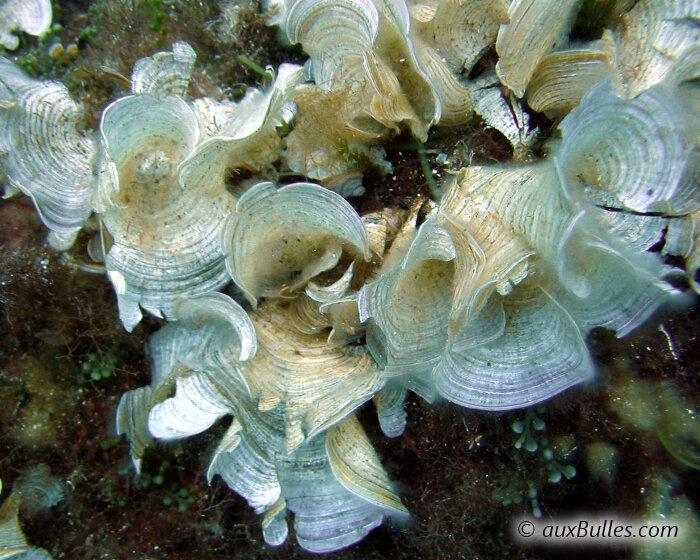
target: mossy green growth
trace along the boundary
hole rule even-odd
[[[144,463],[145,469],[134,479],[135,472],[131,462],[117,473],[126,480],[134,480],[133,485],[128,482],[124,485],[114,484],[110,489],[110,500],[122,507],[129,506],[134,497],[134,491],[139,493],[146,492],[151,492],[160,498],[163,505],[176,508],[178,512],[186,512],[195,501],[188,488],[184,487],[176,478],[176,473],[172,467],[171,461],[160,457],[152,457]],[[102,445],[105,450],[109,449],[113,442],[120,443],[123,439],[119,437],[102,441]]]
[[[660,397],[660,403],[663,414],[662,420],[656,427],[657,436],[664,447],[675,459],[687,467],[700,470],[700,419],[695,409],[679,395],[674,388],[666,386]]]
[[[544,420],[538,414],[542,415],[546,409],[542,406],[528,409],[524,419],[516,421],[511,424],[511,428],[515,433],[521,435],[515,440],[514,447],[517,449],[525,448],[528,452],[535,452],[539,446],[538,439],[535,432],[540,432],[544,430],[546,425]]]
[[[112,377],[116,370],[119,359],[116,349],[105,353],[99,352],[92,352],[86,356],[86,360],[81,363],[80,370],[86,379],[90,379],[94,381],[98,381]]]
[[[151,19],[149,25],[149,29],[157,33],[161,33],[165,34],[165,30],[163,24],[167,17],[167,13],[168,7],[174,2],[165,0],[143,0],[144,7]]]
[[[513,467],[505,474],[501,483],[492,493],[492,498],[507,506],[513,504],[518,505],[528,503],[535,517],[541,517],[542,513],[538,498],[538,489],[547,483],[556,484],[565,479],[569,480],[577,474],[575,466],[564,463],[562,458],[568,456],[572,446],[573,437],[558,438],[559,445],[553,445],[545,435],[546,424],[543,418],[546,408],[541,405],[527,410],[524,418],[511,422],[511,428],[518,436],[512,445],[516,450]]]
[[[162,503],[166,506],[175,506],[180,513],[186,511],[193,502],[194,504],[194,498],[190,495],[189,490],[175,481],[168,482],[168,472],[171,468],[171,464],[169,460],[163,460],[155,474],[150,474],[143,471],[137,480],[137,486],[144,490],[150,489],[155,490],[162,496]]]
[[[66,41],[61,38],[65,28],[59,23],[55,23],[52,27],[36,39],[30,38],[22,43],[22,47],[13,59],[25,72],[34,77],[40,77],[59,78],[63,76],[78,53],[78,46],[70,41]]]
[[[652,382],[637,378],[632,375],[620,376],[615,386],[609,407],[617,416],[621,424],[646,436],[642,441],[653,447],[659,442],[671,456],[686,467],[700,470],[700,418],[696,409],[687,399],[680,394],[674,385],[664,382]],[[657,437],[648,437],[653,434]]]
[[[100,442],[100,447],[103,451],[107,451],[114,448],[121,443],[125,441],[125,437],[122,435],[111,437],[105,439]]]
[[[606,441],[601,440],[594,441],[587,445],[585,449],[586,464],[588,471],[594,479],[605,483],[608,487],[612,487],[617,475],[620,459],[620,454],[616,447]]]
[[[511,477],[506,480],[504,485],[495,489],[492,494],[492,498],[507,506],[514,504],[520,505],[528,501],[534,517],[539,518],[543,515],[537,498],[538,494],[536,488],[532,482],[526,482],[516,477]]]
[[[186,512],[195,500],[189,493],[188,489],[184,487],[180,487],[177,483],[173,483],[165,490],[165,494],[163,498],[163,504],[166,506],[175,506],[179,512]]]

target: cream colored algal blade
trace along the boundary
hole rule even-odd
[[[261,513],[274,506],[281,496],[281,490],[276,467],[264,453],[244,435],[240,423],[235,418],[215,452],[208,471],[209,482],[215,475],[219,474],[229,487],[248,501],[249,505],[254,508],[257,513]],[[274,448],[268,451],[275,452]]]
[[[446,126],[455,126],[465,123],[472,114],[472,101],[469,86],[458,75],[450,70],[439,52],[424,42],[422,38],[413,33],[408,47],[416,66],[431,86],[435,100],[435,108],[432,118],[423,117],[423,121],[429,126],[433,124],[440,124]],[[422,131],[414,125],[413,132],[415,136],[425,141]]]
[[[190,309],[178,308],[192,328],[174,322],[157,333],[150,344],[156,392],[162,393],[174,379],[178,387],[175,396],[154,406],[149,417],[150,431],[158,437],[184,436],[204,429],[221,414],[232,413],[235,419],[216,450],[208,471],[209,479],[218,474],[260,513],[267,512],[263,522],[265,539],[277,546],[286,536],[285,503],[295,515],[296,534],[302,546],[313,551],[329,551],[356,542],[393,510],[381,508],[345,489],[333,475],[325,445],[325,430],[345,418],[381,388],[380,372],[368,355],[329,347],[323,335],[302,335],[291,325],[287,306],[266,303],[251,315],[258,335],[258,352],[247,362],[234,361],[234,353],[215,348],[230,343],[227,336],[216,336],[222,325],[219,301],[207,307],[202,313],[194,304]],[[255,404],[274,400],[277,395],[277,405],[261,407]],[[217,361],[206,356],[217,352],[222,358]],[[197,369],[196,373],[189,372],[183,365]]]
[[[696,117],[687,114],[684,106],[675,95],[675,91],[660,85],[645,92],[633,100],[620,97],[607,79],[591,89],[578,106],[559,125],[564,140],[556,156],[567,183],[567,189],[578,196],[583,195],[598,205],[641,212],[659,212],[669,215],[683,214],[698,208],[696,173],[698,163]]]
[[[194,420],[194,425],[204,428],[203,420],[210,421],[226,408],[225,413],[233,412],[236,416],[214,453],[207,475],[210,482],[218,473],[231,488],[245,498],[258,514],[268,510],[279,500],[281,492],[276,469],[271,458],[284,447],[284,440],[280,437],[283,416],[274,413],[260,414],[248,396],[247,389],[239,380],[234,369],[224,370],[211,370],[208,374],[198,373],[189,378],[178,378],[178,389],[182,390],[182,394],[162,403],[171,409],[155,407],[149,420],[151,429],[161,435],[166,435],[181,428],[180,435],[186,430],[191,431],[190,420]],[[206,326],[196,332],[183,329],[182,338],[199,338]],[[183,341],[185,354],[191,353],[192,347],[202,346]],[[173,331],[172,324],[164,329]],[[181,383],[179,379],[184,379],[189,385]],[[207,344],[202,351],[207,352]],[[189,420],[186,426],[183,419]]]
[[[563,42],[563,38],[567,35],[580,0],[513,0],[509,9],[510,23],[501,26],[496,43],[496,49],[499,56],[496,71],[503,84],[510,88],[518,98],[522,98],[539,61],[559,43]]]
[[[408,511],[402,503],[387,475],[376,452],[356,417],[352,415],[329,430],[326,437],[326,448],[333,473],[342,486],[354,494],[375,505],[380,508],[389,510],[396,514],[408,516]]]
[[[331,329],[328,339],[329,345],[341,347],[359,339],[364,332],[364,328],[361,324],[357,307],[356,294],[351,291],[351,285],[354,280],[354,271],[359,261],[354,261],[338,280],[326,286],[322,286],[310,281],[305,290],[305,294],[297,298],[293,303],[308,310],[304,316],[307,320],[306,325],[315,330],[311,331],[305,331],[299,326],[299,322],[295,322],[296,326],[303,332],[319,332],[326,327]]]
[[[227,282],[223,256],[219,247],[220,231],[226,216],[232,211],[233,199],[227,192],[216,196],[183,196],[177,175],[177,166],[192,150],[199,138],[199,127],[194,114],[188,104],[178,96],[155,97],[148,95],[136,95],[119,99],[105,110],[100,127],[103,153],[99,165],[96,203],[103,224],[113,239],[113,245],[106,256],[105,265],[118,297],[120,316],[125,327],[129,331],[140,321],[142,308],[157,316],[173,317],[173,306],[180,297],[216,290]]]
[[[252,396],[264,402],[274,397],[279,402],[284,402],[288,421],[302,420],[301,439],[312,436],[328,428],[372,397],[381,386],[380,372],[369,355],[355,352],[350,348],[340,348],[329,345],[327,333],[310,334],[302,333],[291,323],[290,310],[288,306],[267,302],[251,315],[258,337],[258,351],[254,359],[241,365],[240,370],[248,385]],[[297,445],[302,442],[296,439],[292,445]]]
[[[46,238],[48,245],[57,251],[61,252],[66,251],[72,247],[79,233],[79,230],[73,232],[63,233],[54,231],[50,231]]]
[[[453,304],[450,313],[450,333],[453,339],[462,328],[480,315],[494,291],[505,296],[512,292],[515,286],[524,280],[530,272],[529,261],[536,253],[530,245],[507,227],[493,214],[476,204],[470,196],[461,194],[459,188],[455,186],[442,198],[440,206],[440,221],[449,232],[457,250],[456,255],[455,290]],[[465,169],[453,179],[458,184],[464,185]]]
[[[700,78],[700,42],[699,44],[686,50],[678,59],[671,74],[669,76],[668,80],[678,91],[679,98],[686,108],[688,114],[694,116],[696,121],[700,118],[700,87],[697,82]]]
[[[479,0],[466,2],[458,0],[449,0],[431,3],[411,3],[412,22],[423,40],[435,49],[450,71],[458,74],[464,71],[469,72],[489,46],[493,45],[501,25],[508,23],[508,2],[504,0]]]
[[[700,40],[700,3],[696,0],[639,0],[635,5],[624,17],[619,30],[616,30],[615,42],[617,49],[617,65],[628,91],[629,97],[634,97],[663,80],[673,67],[675,62],[685,50],[698,44]]]
[[[188,364],[190,356],[196,353],[198,348],[201,348],[201,342],[195,340],[187,329],[177,323],[170,323],[153,334],[146,347],[146,354],[150,360],[151,382],[151,387],[157,389],[170,386],[174,376],[173,372],[181,368],[181,364]]]
[[[10,559],[19,560],[53,560],[53,558],[46,550],[32,547],[28,544],[20,526],[18,517],[20,506],[24,507],[27,505],[22,496],[21,491],[13,490],[9,497],[5,500],[0,508],[0,560]]]
[[[52,6],[50,0],[0,0],[0,45],[10,50],[15,50],[19,45],[18,31],[23,31],[31,35],[39,36],[51,27],[52,19]]]
[[[319,303],[331,303],[339,300],[344,297],[351,287],[353,280],[355,266],[356,262],[354,260],[344,273],[336,280],[326,285],[322,285],[312,281],[306,287],[305,292],[310,298]],[[363,224],[366,229],[366,222],[363,218]]]
[[[421,227],[397,266],[386,269],[382,275],[362,288],[357,296],[360,319],[363,323],[371,320],[367,327],[367,345],[374,358],[384,368],[383,375],[388,376],[428,373],[437,362],[447,343],[448,326],[446,319],[452,305],[456,253],[454,245],[447,231],[438,224],[434,218],[429,218]]]
[[[404,0],[372,0],[384,18],[390,22],[393,26],[402,36],[407,37],[411,28],[411,14],[408,3]]]
[[[570,289],[578,293],[586,293],[587,283],[585,277],[567,265],[566,250],[584,213],[567,196],[553,167],[546,162],[536,166],[500,167],[470,167],[456,177],[451,189],[444,195],[441,204],[445,209],[456,208],[456,213],[460,212],[465,198],[469,197],[479,211],[491,214],[507,229],[522,239],[526,246],[534,250],[539,260],[545,260],[558,274],[561,281]]]
[[[218,472],[219,463],[218,462],[220,457],[227,453],[232,453],[242,443],[242,435],[241,433],[242,427],[239,421],[235,418],[233,418],[229,427],[220,441],[211,459],[207,472],[207,481],[211,484],[213,478]]]
[[[506,328],[507,317],[503,308],[501,294],[491,293],[480,311],[471,313],[466,319],[461,329],[453,335],[451,349],[455,352],[464,352],[473,347],[481,345],[494,341],[503,336]]]
[[[285,507],[294,513],[296,537],[302,547],[313,552],[327,552],[347,546],[362,539],[371,529],[379,525],[386,514],[391,514],[392,510],[380,508],[345,489],[334,476],[326,449],[326,438],[323,434],[302,443],[291,454],[285,451],[285,438],[279,430],[281,421],[286,417],[279,411],[271,411],[262,414],[243,406],[237,416],[242,424],[234,422],[216,452],[209,475],[220,474],[230,487],[246,498],[259,513],[267,512],[263,519],[264,535],[270,545],[278,545],[286,534]],[[270,531],[264,529],[274,524]]]
[[[287,515],[286,502],[282,496],[265,514],[262,523],[263,536],[266,543],[271,546],[278,546],[285,542],[288,535],[288,524],[286,519]]]
[[[242,397],[248,396],[248,390],[241,378],[236,373],[236,363],[252,358],[256,349],[254,328],[246,313],[228,296],[218,293],[209,293],[181,300],[175,305],[178,322],[170,324],[153,335],[147,349],[151,362],[152,386],[131,391],[122,397],[117,414],[118,432],[126,434],[131,443],[132,459],[138,471],[143,452],[152,441],[152,436],[167,439],[185,437],[205,430],[222,415],[230,413],[229,405],[207,378],[194,371],[225,372]],[[174,380],[177,387],[175,397],[165,400],[171,393]],[[149,412],[152,416],[150,430],[148,424]]]
[[[657,215],[648,215],[624,212],[612,212],[604,208],[597,207],[590,212],[604,222],[604,228],[615,238],[619,239],[630,251],[641,252],[647,251],[663,239],[664,233],[670,222],[676,220]]]
[[[221,323],[218,319],[208,322],[196,330],[190,330],[177,323],[170,324],[154,335],[150,348],[154,373],[161,376],[157,391],[166,390],[170,379],[175,378],[179,388],[175,396],[154,407],[150,419],[151,430],[160,437],[183,436],[200,430],[223,413],[235,411],[237,418],[232,423],[215,452],[208,471],[209,480],[219,473],[229,486],[245,498],[260,513],[272,507],[281,495],[275,467],[270,461],[267,452],[272,456],[284,446],[279,436],[281,416],[273,414],[265,418],[258,414],[248,395],[247,389],[233,369],[212,369],[208,374],[187,372],[177,363],[181,361],[195,364],[211,362],[205,355],[213,349],[212,340],[225,343],[224,339],[216,336]],[[244,430],[238,418],[245,420],[248,429]],[[164,378],[162,371],[168,369],[168,373]]]
[[[287,16],[285,28],[288,38],[293,43],[301,43],[311,58],[311,74],[316,84],[328,90],[342,82],[347,83],[361,75],[360,57],[363,52],[371,50],[379,28],[379,14],[372,0],[298,0],[293,2]]]
[[[176,312],[177,320],[187,328],[193,330],[200,329],[210,322],[218,323],[218,333],[222,339],[211,344],[219,343],[235,349],[232,353],[233,359],[241,362],[252,359],[257,350],[256,334],[253,324],[245,310],[229,296],[219,293],[207,293],[180,300],[176,305]]]
[[[26,75],[19,65],[4,57],[0,57],[0,103],[4,106],[10,106],[13,102],[15,90],[25,85],[37,82]]]
[[[117,434],[125,434],[130,443],[130,453],[136,472],[140,472],[141,462],[145,451],[154,441],[148,426],[149,413],[154,406],[170,396],[175,378],[192,376],[192,371],[182,364],[196,361],[192,356],[198,356],[200,349],[204,344],[176,322],[161,329],[152,336],[146,348],[146,353],[150,359],[151,367],[151,386],[134,389],[122,395],[117,411]]]
[[[353,92],[350,87],[344,86],[330,91],[314,86],[300,86],[294,94],[292,99],[298,108],[294,123],[294,130],[287,136],[285,157],[287,165],[295,172],[308,177],[322,181],[351,172],[357,168],[357,161],[366,160],[373,162],[380,168],[387,168],[388,164],[384,159],[385,154],[383,149],[371,146],[375,145],[389,132],[386,128],[372,119],[365,118],[362,122],[354,122],[355,116],[360,114],[364,105],[364,97]],[[317,117],[321,114],[325,115],[323,119]]]
[[[417,113],[426,120],[426,127],[436,121],[439,116],[439,108],[436,104],[437,99],[422,70],[418,67],[409,36],[411,32],[411,16],[409,7],[405,0],[372,0],[380,14],[380,31],[375,42],[375,49],[389,66],[393,69],[404,91],[413,102],[421,105],[421,109],[417,109]],[[422,100],[418,88],[427,88],[422,95]]]
[[[397,133],[400,131],[399,124],[406,122],[414,135],[424,140],[427,136],[427,129],[435,120],[432,105],[428,105],[428,111],[414,108],[410,98],[410,93],[402,91],[402,85],[408,85],[405,81],[401,81],[404,76],[397,74],[396,69],[392,67],[373,51],[365,51],[363,55],[363,67],[365,71],[367,82],[365,86],[370,116],[379,123]],[[420,98],[416,96],[414,101]],[[424,114],[422,119],[420,113]]]
[[[227,295],[218,293],[207,293],[178,300],[175,306],[175,316],[177,320],[154,334],[147,350],[152,361],[152,384],[155,388],[167,385],[174,377],[188,377],[192,371],[211,373],[223,372],[241,395],[248,396],[249,391],[237,368],[240,363],[252,358],[257,350],[257,341],[253,324],[245,311]]]
[[[369,259],[369,241],[362,221],[350,204],[338,194],[311,183],[296,183],[276,189],[271,183],[259,183],[250,189],[239,199],[235,213],[228,221],[223,236],[223,250],[227,256],[226,264],[232,278],[255,306],[259,297],[289,296],[302,289],[311,278],[336,266],[344,250],[364,259]],[[266,259],[258,258],[265,253]]]
[[[600,218],[601,209],[591,208],[587,214],[582,210],[585,206],[571,201],[552,165],[542,164],[534,167],[488,168],[470,168],[457,175],[440,203],[447,225],[457,248],[458,285],[450,323],[455,350],[462,352],[477,344],[480,336],[492,341],[504,334],[498,307],[490,310],[491,320],[482,313],[497,291],[502,297],[518,291],[517,285],[538,270],[537,281],[557,300],[584,330],[603,325],[622,336],[643,322],[672,292],[661,279],[666,272],[654,255],[644,253],[645,246],[640,255],[616,236],[625,233],[628,238],[633,234],[622,213],[607,213],[610,223]],[[648,231],[637,233],[648,238]]]
[[[398,92],[412,109],[413,117],[407,119],[407,123],[415,137],[425,142],[429,127],[441,121],[444,110],[448,115],[447,119],[457,118],[455,114],[468,111],[468,97],[455,75],[451,73],[438,53],[431,47],[425,44],[421,38],[411,27],[408,7],[404,0],[376,1],[383,15],[381,31],[377,38],[375,48],[387,68],[396,76],[397,88],[384,88],[383,93],[388,103],[393,103],[393,98]],[[462,100],[462,108],[457,104]]]
[[[404,10],[407,24],[408,11],[402,0],[390,2],[391,6],[364,0],[347,1],[343,0],[328,1],[303,0],[293,3],[286,21],[287,34],[293,42],[299,42],[312,58],[307,66],[311,77],[320,89],[340,95],[338,124],[340,128],[358,129],[360,133],[382,135],[385,128],[396,130],[404,122],[417,137],[425,139],[430,125],[438,120],[440,111],[438,98],[414,55],[408,36],[408,25],[396,25],[392,20],[392,9]],[[347,130],[334,137],[323,130],[326,143],[338,144],[349,140]],[[321,164],[326,176],[316,173],[309,176],[319,178],[344,173],[348,169],[331,170],[330,162]],[[303,145],[308,142],[314,143],[313,136],[304,136],[298,140],[297,151],[306,150]],[[299,158],[291,157],[299,168]],[[304,109],[300,106],[300,115],[304,116]],[[316,113],[316,107],[310,107],[311,112]],[[333,160],[329,153],[324,159]],[[296,136],[302,136],[298,129]]]
[[[365,326],[360,322],[357,301],[357,295],[356,293],[332,302],[322,304],[318,309],[327,317],[331,327],[331,331],[328,337],[328,341],[331,346],[343,347],[361,339],[365,331]]]
[[[223,333],[221,321],[212,321],[196,331],[185,329],[178,323],[167,327],[155,335],[150,354],[174,365],[173,356],[191,369],[209,372],[212,384],[233,403],[243,402],[238,406],[255,408],[248,395],[257,400],[257,407],[261,412],[271,411],[285,401],[286,417],[282,425],[290,429],[290,446],[298,445],[305,436],[301,425],[311,435],[329,425],[370,398],[379,384],[379,373],[369,356],[360,353],[329,347],[325,333],[314,336],[301,334],[293,323],[289,307],[274,308],[285,315],[273,317],[266,322],[273,314],[260,312],[253,314],[260,340],[260,349],[254,359],[242,364],[238,362],[236,353],[230,350],[238,347],[228,333]],[[154,362],[153,371],[162,377],[165,368]]]
[[[91,136],[82,133],[83,107],[72,99],[64,85],[54,82],[43,82],[27,78],[7,60],[0,60],[0,168],[6,177],[10,190],[23,192],[32,199],[43,222],[50,229],[70,241],[70,235],[78,231],[91,213],[92,179],[91,161],[95,153],[95,144]]]
[[[136,94],[166,95],[170,94],[182,96],[186,96],[196,57],[196,53],[188,43],[179,41],[172,44],[172,52],[159,52],[150,57],[139,59],[135,64],[131,75],[132,92]]]
[[[303,78],[303,69],[299,66],[282,63],[273,84],[267,92],[252,90],[236,106],[226,103],[217,111],[209,104],[197,104],[201,127],[206,130],[208,138],[197,146],[178,167],[179,182],[184,189],[197,194],[220,195],[226,191],[226,174],[229,169],[259,169],[277,160],[281,150],[281,140],[276,129],[292,119],[293,113],[290,103],[292,93]],[[217,122],[217,117],[223,117],[223,122]]]
[[[411,20],[413,23],[423,24],[431,22],[435,17],[438,8],[438,4],[437,0],[429,1],[412,4],[410,4],[409,9]]]
[[[290,302],[290,319],[294,327],[304,334],[315,334],[320,332],[330,326],[328,319],[319,309],[320,304],[303,292]]]
[[[19,495],[12,493],[4,502],[0,508],[0,558],[4,559],[31,549],[30,545],[28,544],[20,526],[18,517],[21,500]]]
[[[383,257],[387,248],[395,238],[405,217],[405,211],[399,209],[385,208],[378,211],[363,215],[362,219],[368,233],[370,248],[373,254],[380,258]]]
[[[320,286],[313,282],[309,282],[304,293],[295,298],[290,305],[290,316],[295,327],[301,332],[308,334],[316,334],[328,328],[332,328],[327,340],[333,345],[342,346],[359,337],[358,330],[363,330],[360,325],[354,294],[345,295],[349,292],[355,266],[354,261],[338,280],[326,286]]]
[[[555,115],[565,114],[578,105],[585,94],[598,82],[616,72],[614,65],[615,51],[611,36],[607,31],[603,39],[580,48],[556,52],[542,58],[533,75],[527,90],[528,105],[535,111]]]
[[[594,371],[582,334],[571,316],[545,292],[531,284],[515,290],[513,294],[503,299],[507,320],[507,328],[499,338],[470,348],[462,352],[451,351],[445,353],[441,362],[435,369],[433,379],[440,394],[450,401],[466,407],[487,410],[507,410],[525,407],[545,400],[574,385],[590,379]]]

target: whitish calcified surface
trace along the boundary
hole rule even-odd
[[[537,65],[542,57],[558,45],[565,44],[568,30],[572,23],[576,8],[580,0],[515,0],[510,4],[509,11],[510,21],[501,28],[496,44],[499,60],[496,66],[496,70],[503,84],[512,90],[517,97],[522,97]],[[527,57],[521,55],[527,51]]]
[[[238,201],[235,213],[231,216],[224,232],[223,247],[227,257],[227,266],[232,279],[239,286],[254,305],[259,297],[290,295],[302,288],[311,278],[338,265],[345,245],[362,258],[369,258],[369,243],[367,233],[360,218],[346,200],[332,192],[310,183],[300,183],[288,185],[278,190],[271,183],[261,183],[249,189]],[[262,251],[268,255],[265,260],[258,259]]]
[[[698,96],[697,1],[641,1],[623,15],[621,24],[588,44],[573,44],[568,34],[581,2],[540,0],[419,3],[401,0],[290,0],[273,3],[274,19],[288,42],[300,44],[310,58],[303,67],[283,63],[263,89],[250,89],[240,101],[188,96],[196,53],[182,41],[135,64],[130,93],[105,107],[97,133],[83,130],[79,108],[60,84],[29,80],[8,61],[1,61],[2,168],[11,189],[31,195],[47,226],[67,245],[93,210],[99,219],[102,260],[117,294],[121,321],[129,331],[140,322],[143,310],[168,321],[149,342],[152,384],[126,392],[117,411],[118,431],[129,437],[134,465],[139,471],[148,445],[196,435],[223,421],[228,427],[208,463],[208,479],[219,476],[261,515],[265,542],[278,546],[288,537],[288,512],[292,512],[297,541],[308,550],[325,553],[355,543],[388,517],[402,519],[409,515],[355,413],[373,399],[383,433],[392,438],[402,434],[408,420],[403,403],[410,390],[430,402],[442,398],[473,409],[502,411],[531,406],[592,378],[595,369],[585,341],[592,328],[603,327],[623,337],[646,321],[657,309],[684,296],[683,271],[668,264],[661,255],[685,256],[689,285],[698,290]],[[438,200],[415,200],[408,213],[391,207],[361,217],[345,196],[362,191],[362,164],[389,170],[381,144],[405,131],[423,142],[434,125],[463,125],[475,112],[507,138],[518,161],[453,169]],[[538,134],[530,125],[533,110],[561,118],[540,159],[529,151]],[[269,181],[292,175],[297,182]],[[300,181],[299,174],[324,184]],[[482,57],[495,51],[498,62]]]
[[[14,558],[17,560],[51,560],[54,558],[45,550],[31,546],[27,541],[19,522],[19,510],[22,503],[22,497],[20,492],[12,492],[4,501],[0,507],[0,558],[7,559]]]
[[[0,45],[10,50],[17,49],[20,41],[17,33],[22,31],[32,35],[40,35],[50,28],[52,20],[52,8],[50,0],[1,0],[0,5]]]
[[[7,177],[6,196],[20,190],[32,199],[43,222],[52,232],[51,243],[58,249],[68,248],[91,212],[92,181],[91,174],[91,160],[95,151],[95,139],[82,131],[83,110],[80,104],[75,102],[62,84],[55,82],[44,82],[28,78],[9,60],[0,57],[0,70],[2,78],[0,85],[0,122],[2,126],[0,134],[0,155],[3,159],[3,169]]]

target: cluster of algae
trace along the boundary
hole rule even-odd
[[[166,19],[166,21],[167,21],[167,20]],[[665,444],[664,443],[664,445],[665,445]]]

